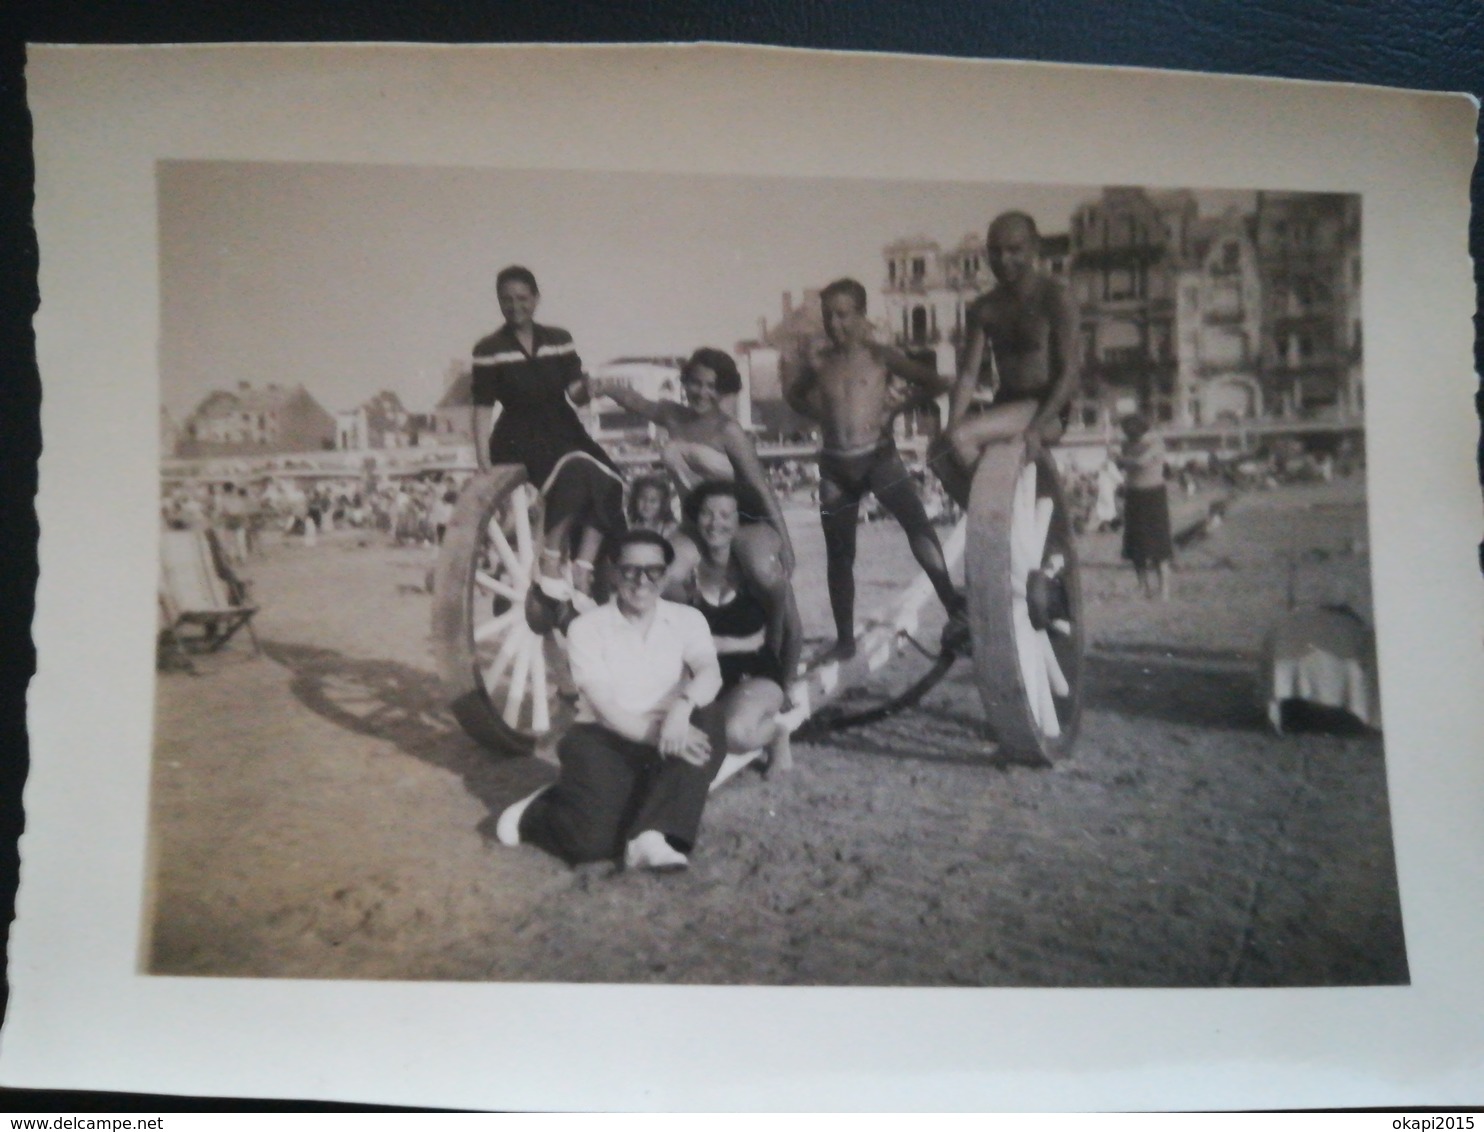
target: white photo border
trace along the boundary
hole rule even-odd
[[[1472,273],[1466,241],[1476,110],[1467,98],[1332,84],[696,44],[670,47],[301,47],[31,48],[28,81],[35,131],[41,308],[35,324],[43,385],[37,674],[30,693],[31,770],[0,1077],[8,1085],[501,1109],[1245,1109],[1477,1103],[1484,1052],[1484,778],[1480,651],[1484,604],[1477,573]],[[1292,990],[891,990],[388,983],[161,978],[140,971],[146,888],[157,558],[159,282],[155,162],[160,159],[301,161],[1071,184],[1150,184],[1362,193],[1365,274],[1368,486],[1391,811],[1412,981],[1410,987]]]

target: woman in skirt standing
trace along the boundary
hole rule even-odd
[[[1123,557],[1133,562],[1143,593],[1149,597],[1169,598],[1169,568],[1173,555],[1170,514],[1165,477],[1165,450],[1162,442],[1150,433],[1149,421],[1139,414],[1131,414],[1120,422],[1126,437],[1118,462],[1126,480],[1125,495]]]

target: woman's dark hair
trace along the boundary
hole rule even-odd
[[[696,366],[710,369],[716,376],[716,388],[719,395],[732,395],[740,392],[742,387],[741,375],[733,358],[726,352],[715,348],[703,347],[696,350],[686,362],[681,371],[681,380],[684,384]]]
[[[619,563],[624,548],[630,545],[641,544],[659,547],[663,553],[664,564],[668,567],[674,562],[675,550],[669,541],[656,532],[646,529],[631,529],[607,539],[605,549],[608,560],[615,565]]]
[[[1150,430],[1150,424],[1147,418],[1138,413],[1132,413],[1122,418],[1120,424],[1125,433],[1136,440],[1144,436]]]
[[[696,486],[686,497],[682,505],[682,515],[692,527],[698,523],[701,510],[706,502],[713,497],[726,496],[736,500],[740,521],[745,522],[757,522],[766,520],[767,512],[760,497],[748,484],[739,481],[707,480]]]
[[[628,519],[632,524],[642,521],[638,511],[639,498],[647,491],[652,489],[658,491],[661,497],[661,513],[664,518],[671,518],[670,511],[671,490],[667,479],[657,475],[645,475],[635,479],[631,485],[629,494]]]
[[[507,282],[519,282],[525,284],[535,296],[540,293],[534,274],[526,267],[518,265],[512,265],[506,267],[499,272],[496,279],[496,292]]]

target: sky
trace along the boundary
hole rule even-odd
[[[757,332],[758,318],[778,319],[783,297],[848,274],[861,280],[878,304],[885,271],[882,248],[899,237],[925,235],[949,247],[1008,208],[1029,211],[1046,234],[1065,231],[1074,208],[1099,195],[1100,187],[315,164],[166,162],[159,165],[162,396],[174,420],[182,421],[209,391],[250,383],[302,384],[329,412],[354,408],[382,389],[393,390],[411,411],[429,410],[440,396],[447,367],[500,325],[494,277],[505,264],[521,263],[534,270],[543,293],[537,321],[569,329],[588,367],[624,355],[683,355],[704,344],[728,349]],[[1203,215],[1251,205],[1254,193],[1197,191]]]

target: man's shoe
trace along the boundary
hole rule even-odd
[[[945,625],[940,641],[940,651],[962,656],[970,655],[972,651],[972,631],[965,606],[952,614]]]
[[[625,853],[625,866],[629,869],[645,869],[657,872],[673,872],[688,868],[688,857],[671,846],[662,833],[655,830],[648,830],[641,833],[628,842]]]
[[[503,845],[513,847],[521,844],[520,829],[520,822],[530,804],[551,787],[543,786],[505,809],[498,817],[495,832],[497,841]]]

